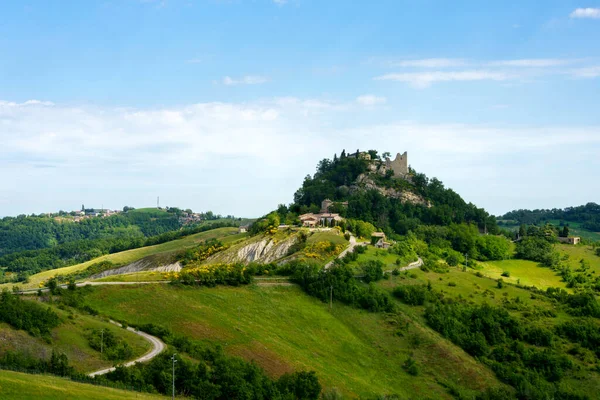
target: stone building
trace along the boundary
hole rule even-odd
[[[386,237],[385,233],[381,232],[373,232],[371,236],[371,243],[377,248],[381,248],[385,249],[389,248],[391,244],[390,243],[386,241]]]
[[[580,237],[558,237],[559,242],[569,244],[575,245],[580,243],[581,241]]]

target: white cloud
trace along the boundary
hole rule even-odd
[[[364,106],[372,106],[384,104],[388,101],[385,97],[376,96],[374,95],[361,95],[356,98],[356,102]]]
[[[396,62],[389,64],[394,67],[407,67],[430,68],[440,68],[455,67],[459,67],[467,65],[467,61],[460,59],[436,58],[429,58],[425,59],[419,59],[407,60]]]
[[[323,99],[304,99],[289,97],[245,103],[201,103],[169,108],[135,109],[55,105],[51,107],[25,103],[3,102],[0,111],[0,169],[6,197],[2,212],[10,214],[38,212],[103,202],[106,207],[139,206],[153,203],[159,194],[163,204],[251,216],[257,216],[289,201],[307,173],[312,173],[318,160],[346,150],[373,148],[394,153],[408,150],[412,165],[418,170],[443,180],[468,200],[478,200],[478,205],[502,211],[527,205],[517,198],[510,204],[501,196],[518,191],[519,195],[539,201],[540,206],[551,206],[539,182],[545,179],[565,182],[563,205],[582,203],[594,197],[596,186],[582,184],[598,174],[597,154],[600,149],[600,127],[544,126],[524,127],[406,122],[395,120],[392,113],[384,124],[361,123],[364,107],[358,107],[358,98],[346,103]],[[526,163],[552,167],[557,151],[566,151],[586,165],[586,170],[574,175],[561,167],[551,171],[533,171]],[[367,104],[379,102],[377,95],[362,95]],[[496,192],[493,186],[500,182],[507,186]],[[515,187],[528,178],[527,188]]]
[[[265,77],[261,76],[256,76],[249,75],[236,79],[229,77],[231,76],[226,76],[222,79],[222,83],[227,86],[242,85],[253,85],[266,83],[269,80]]]
[[[562,66],[570,64],[576,62],[576,60],[562,59],[517,59],[513,60],[507,60],[493,61],[488,63],[487,66],[508,67],[540,67],[538,68],[551,67]]]
[[[4,101],[0,101],[0,107],[4,106],[5,107],[16,107],[37,106],[48,106],[46,107],[54,106],[54,103],[49,101],[43,101],[32,99],[33,100],[28,100],[22,103],[10,102]]]
[[[593,78],[600,77],[600,66],[591,66],[593,67],[588,67],[575,69],[571,70],[571,74],[575,77],[580,78]]]
[[[399,73],[393,73],[380,76],[373,78],[376,80],[388,80],[408,83],[417,88],[426,88],[437,82],[462,81],[481,81],[485,80],[500,81],[511,79],[513,77],[508,73],[499,71],[481,70],[466,70],[462,71],[441,71],[421,72]]]
[[[283,5],[287,4],[288,0],[273,0],[273,4],[274,3],[278,5]]]
[[[577,9],[573,11],[570,15],[571,18],[585,18],[600,19],[600,8],[577,8]]]

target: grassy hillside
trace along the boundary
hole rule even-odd
[[[408,318],[400,324],[410,324],[408,331],[397,334],[397,321],[388,321],[385,315],[364,312],[335,303],[331,313],[326,305],[306,295],[295,287],[258,287],[178,288],[167,285],[147,287],[97,287],[85,300],[106,315],[137,324],[150,322],[168,327],[175,332],[206,343],[223,345],[228,353],[254,360],[274,377],[293,370],[315,370],[326,389],[336,387],[345,394],[368,396],[396,393],[403,398],[415,396],[419,398],[450,398],[441,382],[457,382],[457,386],[472,394],[490,385],[499,385],[494,376],[462,351],[416,321]],[[422,371],[418,378],[410,377],[401,366],[410,354],[418,361]]]
[[[570,291],[557,272],[542,266],[538,262],[516,259],[511,260],[493,261],[478,263],[482,266],[481,273],[486,276],[495,279],[501,278],[508,283],[519,284],[526,286],[534,286],[541,289],[545,289],[549,287],[560,287]],[[556,244],[555,249],[561,256],[562,262],[575,270],[579,267],[579,263],[581,259],[588,261],[590,265],[592,274],[600,274],[600,258],[595,254],[595,250],[591,246],[581,245]],[[508,272],[510,276],[502,276],[503,272]]]
[[[431,284],[433,289],[442,293],[445,298],[462,298],[473,304],[489,304],[509,310],[510,314],[519,319],[526,322],[527,326],[533,326],[552,330],[558,325],[566,321],[573,320],[573,316],[556,306],[554,300],[541,296],[534,295],[529,291],[510,284],[504,284],[500,289],[496,280],[477,275],[471,271],[464,272],[459,269],[451,268],[448,273],[424,272],[418,269],[404,272],[387,280],[380,281],[377,285],[391,291],[399,285],[420,285]],[[565,354],[569,354],[569,360],[573,362],[576,367],[561,380],[575,392],[581,395],[586,395],[590,398],[600,398],[600,375],[592,358],[583,357],[572,351],[579,346],[561,339],[554,339],[553,348]],[[411,306],[398,302],[398,306],[408,315],[418,321],[425,323],[423,316],[424,306]],[[545,273],[543,268],[533,266],[532,271]],[[534,273],[530,273],[532,280],[540,279]]]
[[[114,362],[102,359],[100,353],[90,347],[86,335],[91,329],[110,331],[127,342],[133,350],[132,360],[146,353],[150,348],[149,343],[140,336],[95,317],[64,311],[56,307],[51,306],[52,310],[58,314],[63,323],[52,331],[52,338],[50,344],[40,338],[36,338],[23,331],[16,330],[4,323],[0,323],[0,356],[9,351],[16,351],[28,354],[34,357],[48,359],[54,349],[67,355],[71,364],[75,367],[77,371],[85,373],[112,366]]]
[[[40,399],[49,400],[74,400],[78,399],[97,400],[148,399],[165,399],[166,397],[109,388],[73,382],[67,379],[52,376],[40,375],[33,375],[9,371],[0,371],[0,398],[4,399],[19,400],[36,400]]]
[[[192,247],[202,241],[215,238],[218,238],[224,241],[230,241],[244,237],[245,234],[238,234],[238,228],[228,227],[230,228],[220,228],[188,236],[184,238],[164,243],[157,245],[144,247],[107,255],[91,260],[87,262],[68,267],[45,271],[31,276],[28,283],[17,285],[21,288],[26,289],[38,288],[39,284],[56,275],[64,275],[83,270],[93,264],[102,261],[109,261],[113,263],[117,266],[127,264],[148,256],[179,251]],[[3,287],[12,288],[12,284],[0,285],[0,291]]]

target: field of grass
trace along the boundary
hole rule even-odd
[[[150,400],[153,399],[166,399],[166,397],[161,396],[109,388],[73,382],[68,379],[46,375],[33,375],[9,371],[0,371],[0,399],[15,400],[36,400],[40,399],[49,400],[77,400],[81,399],[92,400],[111,400],[134,399]]]
[[[569,258],[565,262],[573,268],[577,268],[581,259],[585,259],[589,262],[591,267],[591,271],[595,271],[596,274],[600,274],[600,257],[595,254],[595,250],[591,246],[583,245],[577,245],[559,244],[554,248],[563,256],[567,254]]]
[[[387,250],[375,248],[374,246],[369,245],[364,253],[360,254],[357,260],[349,263],[348,265],[356,270],[357,270],[366,262],[372,260],[378,260],[384,263],[384,271],[394,270],[395,268],[404,267],[417,259],[402,258],[397,255],[388,252]],[[396,264],[396,261],[400,258],[400,265]]]
[[[499,385],[493,374],[459,349],[416,321],[408,319],[393,323],[384,315],[365,312],[334,303],[333,311],[328,311],[328,306],[306,295],[298,287],[255,287],[180,288],[167,285],[156,286],[110,287],[96,287],[86,301],[102,313],[134,324],[153,323],[165,326],[176,332],[208,344],[221,344],[229,354],[237,355],[249,360],[254,360],[273,377],[294,370],[315,370],[324,387],[338,389],[343,393],[355,396],[369,396],[396,393],[402,398],[451,398],[439,382],[456,382],[458,386],[471,395],[490,385]],[[409,376],[401,366],[410,354],[416,360],[421,371],[418,378]],[[397,336],[398,324],[409,325],[408,330]]]
[[[316,232],[310,235],[307,240],[307,244],[316,243],[322,241],[330,241],[337,245],[340,244],[346,246],[348,245],[348,241],[344,238],[345,237],[336,230],[332,230],[330,231]]]
[[[495,279],[501,278],[508,283],[519,284],[526,286],[534,286],[541,289],[545,289],[549,287],[560,287],[570,291],[572,290],[566,288],[566,284],[556,272],[541,266],[536,262],[526,260],[514,259],[509,260],[482,262],[479,263],[483,268],[480,272],[486,276]],[[600,257],[595,255],[595,251],[591,246],[583,245],[556,244],[554,249],[559,252],[561,256],[562,262],[570,266],[574,270],[578,268],[580,260],[584,259],[590,263],[591,271],[600,274]],[[501,276],[504,271],[511,273],[509,277]],[[569,256],[565,261],[564,256]]]
[[[19,284],[18,286],[23,289],[29,289],[38,288],[41,283],[54,276],[60,275],[64,275],[83,270],[93,264],[102,261],[111,261],[117,266],[125,265],[151,255],[177,251],[192,247],[202,241],[215,238],[220,239],[225,242],[242,238],[247,234],[238,234],[238,229],[233,227],[220,228],[192,235],[176,240],[152,246],[144,247],[107,255],[79,264],[67,267],[42,272],[31,276],[28,284]],[[0,290],[4,287],[11,289],[14,284],[5,284],[0,286]]]
[[[139,282],[160,281],[165,280],[165,274],[161,272],[147,271],[138,272],[125,274],[108,276],[103,278],[92,280],[98,282]]]
[[[99,330],[103,329],[112,331],[115,335],[123,339],[132,347],[133,353],[132,360],[146,353],[150,348],[150,344],[140,336],[95,317],[64,311],[56,307],[50,306],[64,322],[52,331],[52,341],[48,343],[40,338],[36,338],[23,331],[18,331],[6,324],[0,323],[0,355],[8,351],[17,351],[29,354],[34,357],[48,359],[54,349],[67,355],[71,364],[80,372],[90,372],[112,366],[113,362],[101,358],[101,354],[90,347],[85,336],[87,331],[93,329]]]
[[[525,286],[534,286],[540,289],[545,289],[549,287],[559,287],[566,288],[565,284],[557,273],[549,268],[542,267],[536,262],[526,260],[514,259],[509,260],[493,261],[479,263],[483,268],[480,272],[486,276],[495,279],[501,278],[505,281],[514,284],[518,283]],[[508,277],[502,275],[503,272],[507,272],[511,275]]]

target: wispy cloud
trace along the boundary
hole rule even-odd
[[[486,80],[499,81],[509,80],[512,76],[505,72],[501,72],[486,70],[465,70],[463,71],[441,71],[421,72],[399,73],[393,73],[380,76],[373,78],[376,80],[384,80],[404,82],[408,83],[417,88],[425,88],[436,82],[463,81],[482,81]]]
[[[273,0],[273,4],[274,3],[281,6],[287,4],[288,2],[288,0]]]
[[[222,83],[227,86],[244,85],[254,85],[266,83],[268,80],[266,77],[262,76],[247,75],[242,77],[238,79],[231,78],[230,76],[226,76],[222,79]]]
[[[384,97],[372,95],[361,95],[356,98],[356,102],[364,106],[370,107],[378,105],[385,104],[388,100]]]
[[[600,19],[600,8],[576,8],[570,15],[571,18],[583,18]]]
[[[406,82],[417,88],[426,88],[437,82],[466,81],[490,81],[527,80],[551,75],[560,76],[570,75],[591,78],[598,76],[597,67],[593,65],[586,68],[589,59],[566,58],[530,58],[481,61],[455,58],[428,58],[403,61],[388,64],[403,69],[398,72],[376,76],[373,80],[384,80]],[[581,68],[568,70],[568,66],[573,67],[577,65]]]
[[[48,101],[43,101],[32,99],[34,100],[28,100],[22,103],[13,102],[1,101],[0,102],[0,107],[18,107],[37,106],[41,106],[50,107],[56,105],[52,102]]]
[[[570,71],[571,73],[574,77],[583,78],[593,78],[600,77],[600,66],[591,66],[593,67],[589,67],[574,69]]]
[[[455,67],[459,67],[467,65],[466,61],[461,59],[439,58],[429,58],[425,59],[417,59],[407,60],[389,63],[392,67],[406,67],[429,68],[440,68]]]
[[[506,67],[539,67],[537,68],[554,67],[563,66],[577,62],[579,60],[563,59],[515,59],[513,60],[506,60],[492,61],[486,64],[489,66]]]

